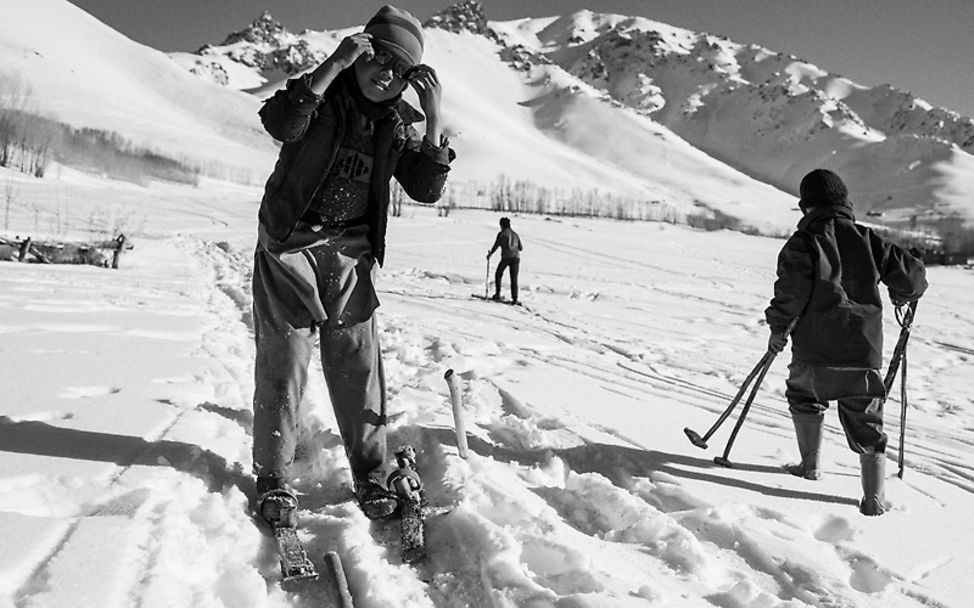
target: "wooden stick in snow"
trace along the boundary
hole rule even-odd
[[[466,459],[468,456],[468,449],[463,412],[462,396],[458,378],[453,369],[449,369],[445,374],[445,378],[449,388],[455,424],[457,444],[460,457]]]

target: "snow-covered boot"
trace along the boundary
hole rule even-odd
[[[297,514],[298,502],[294,493],[285,487],[268,490],[258,497],[257,510],[263,519],[273,528],[292,528],[297,526]]]
[[[810,480],[816,480],[820,478],[819,462],[822,440],[823,416],[811,414],[793,414],[793,419],[801,460],[798,464],[785,465],[784,469],[790,474]]]
[[[354,491],[360,506],[366,517],[372,520],[386,519],[394,515],[400,505],[396,495],[371,479],[354,479]]]
[[[885,454],[881,452],[870,452],[859,455],[861,470],[861,480],[863,491],[863,497],[858,508],[862,514],[869,516],[882,515],[886,509],[884,489],[885,475]]]

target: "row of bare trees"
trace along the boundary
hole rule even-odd
[[[9,167],[42,178],[44,169],[48,163],[51,143],[53,136],[49,129],[36,124],[32,119],[34,112],[32,105],[30,88],[19,77],[0,74],[0,166]]]
[[[198,183],[200,169],[187,164],[135,146],[116,133],[97,129],[83,128],[77,129],[41,114],[32,101],[32,90],[18,75],[0,73],[0,165],[41,178],[53,160],[80,169],[102,173],[114,178],[143,183],[147,178],[194,184]]]
[[[542,214],[556,216],[602,218],[630,221],[656,221],[677,224],[686,224],[706,229],[742,229],[737,220],[701,206],[697,212],[687,212],[665,202],[611,193],[596,189],[565,189],[546,186],[526,179],[511,179],[503,174],[488,183],[459,180],[449,180],[446,191],[438,206],[444,216],[452,208],[485,209],[507,213]],[[392,215],[400,215],[403,202],[409,199],[396,187],[392,194]]]

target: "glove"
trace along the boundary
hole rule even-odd
[[[775,354],[779,353],[784,349],[787,344],[788,338],[787,334],[783,333],[776,333],[772,332],[768,342],[768,350]]]
[[[493,252],[492,251],[488,251],[486,255],[487,259],[491,259],[490,258]]]

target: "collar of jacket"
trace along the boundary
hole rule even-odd
[[[811,224],[834,219],[845,219],[851,221],[855,221],[855,217],[853,211],[849,206],[831,206],[814,208],[804,215],[798,223],[798,230],[807,229]]]

